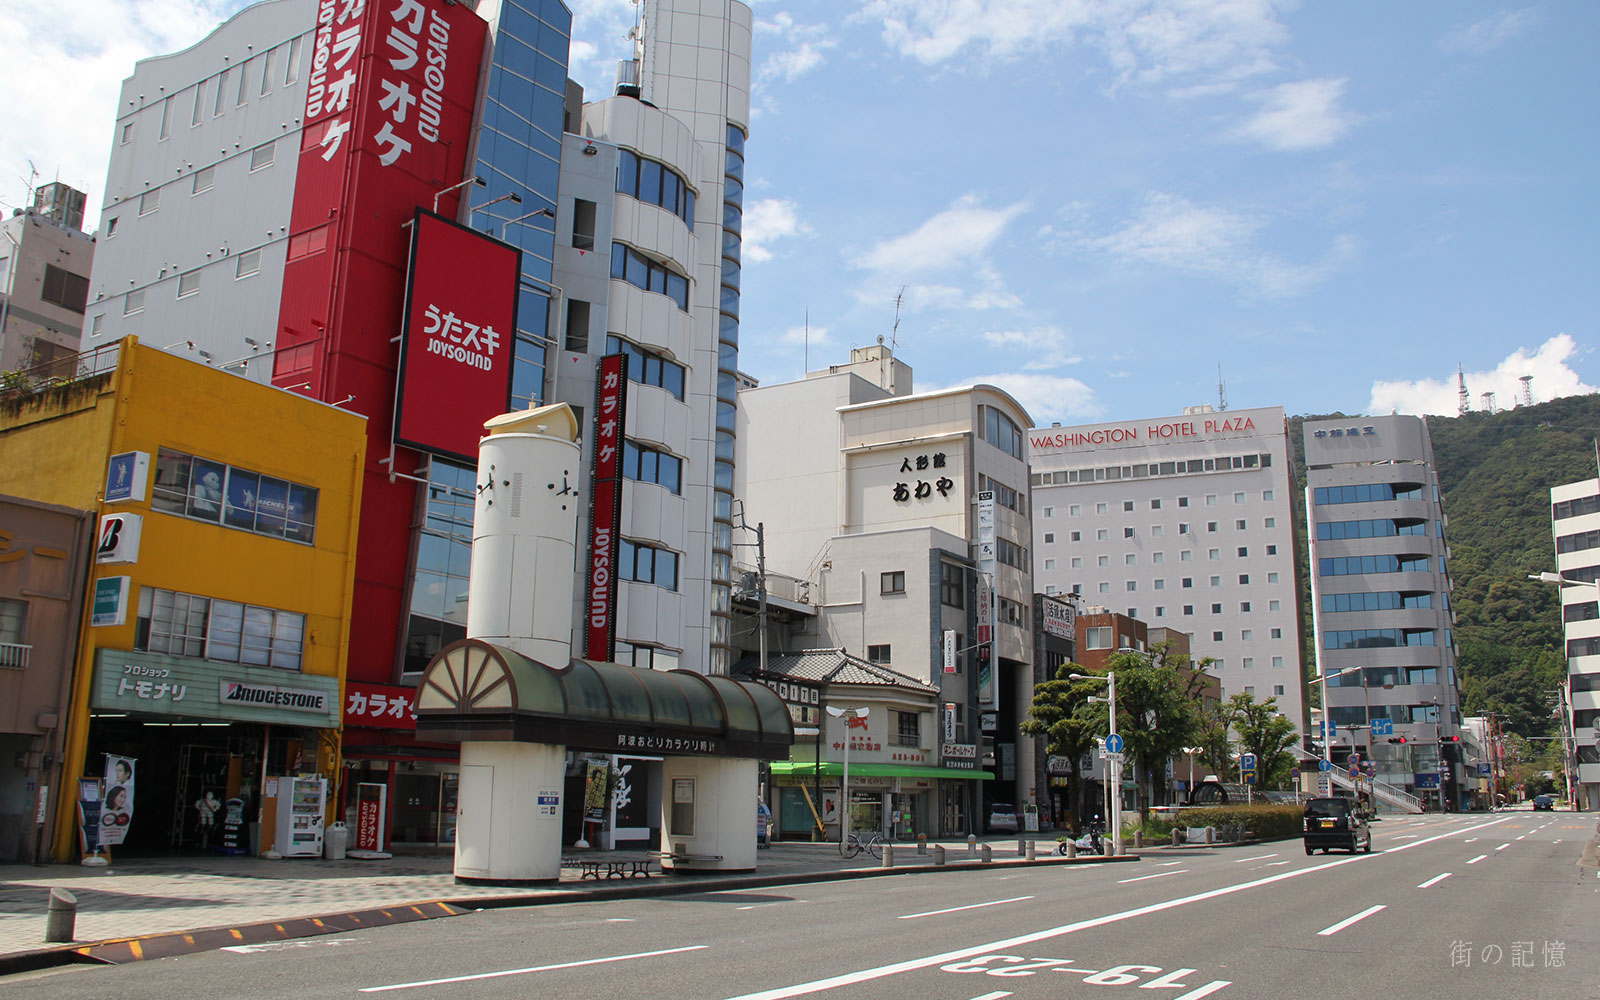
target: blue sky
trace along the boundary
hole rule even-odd
[[[849,348],[892,338],[921,390],[985,380],[1013,393],[1041,425],[1145,417],[1216,401],[1219,364],[1231,407],[1282,405],[1290,412],[1456,412],[1456,366],[1463,366],[1475,409],[1492,390],[1500,407],[1514,405],[1528,373],[1535,401],[1596,390],[1598,117],[1600,4],[1512,6],[1470,2],[1272,4],[1255,0],[1010,0],[756,2],[755,92],[748,157],[741,367],[765,383],[792,379],[811,368],[847,361]],[[6,93],[37,91],[36,79],[62,80],[66,101],[0,111],[0,200],[20,202],[28,163],[101,196],[117,84],[139,56],[186,46],[239,4],[186,0],[82,0],[65,36],[47,9],[0,9],[0,32],[28,41],[0,72]],[[625,0],[576,0],[571,72],[593,100],[607,93],[635,8]],[[83,118],[61,120],[62,105],[84,107]]]

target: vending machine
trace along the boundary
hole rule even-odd
[[[305,856],[321,856],[323,849],[324,819],[326,804],[326,780],[320,776],[300,777],[285,776],[278,779],[275,849],[284,857]]]

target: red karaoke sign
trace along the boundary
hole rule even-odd
[[[405,337],[401,360],[400,388],[396,403],[396,441],[423,450],[475,463],[484,421],[509,409],[520,264],[519,249],[418,208],[412,230],[411,261],[405,308]]]
[[[617,582],[617,559],[620,548],[620,522],[628,360],[625,354],[603,356],[597,367],[592,487],[590,564],[588,574],[585,625],[585,658],[608,662],[614,660]]]

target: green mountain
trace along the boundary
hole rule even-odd
[[[1596,440],[1600,435],[1600,394],[1564,398],[1491,414],[1476,411],[1460,417],[1429,416],[1428,420],[1448,523],[1447,533],[1465,715],[1501,714],[1508,728],[1527,737],[1558,733],[1552,713],[1556,690],[1566,673],[1558,588],[1527,579],[1528,575],[1555,569],[1548,491],[1552,486],[1596,476]],[[1305,482],[1302,421],[1324,419],[1324,414],[1289,418],[1297,482]],[[1303,600],[1309,602],[1303,524],[1299,524]],[[1310,631],[1310,603],[1304,609],[1305,628]]]

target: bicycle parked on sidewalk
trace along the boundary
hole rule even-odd
[[[874,833],[866,837],[852,831],[840,845],[840,854],[846,858],[852,858],[863,852],[869,853],[872,857],[882,859],[884,839],[880,833]]]

